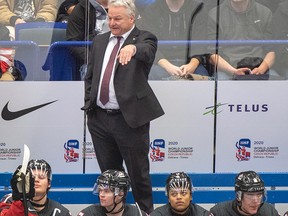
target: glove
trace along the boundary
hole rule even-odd
[[[23,200],[23,192],[22,188],[23,184],[23,176],[20,170],[22,166],[20,164],[16,170],[13,175],[12,179],[11,179],[10,183],[12,190],[12,196],[13,200]],[[26,198],[28,199],[32,199],[35,195],[34,183],[34,179],[30,170],[28,168],[24,177],[25,179],[25,190]]]

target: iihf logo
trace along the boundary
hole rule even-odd
[[[237,143],[236,141],[236,145],[235,145],[237,149],[236,156],[237,160],[240,161],[246,161],[250,160],[251,155],[250,151],[248,151],[251,147],[251,143],[250,139],[244,138],[246,139],[240,139]]]
[[[66,162],[77,162],[79,159],[79,141],[77,140],[68,140],[68,142],[64,144],[65,153],[64,154],[64,158]]]
[[[150,147],[151,151],[150,153],[150,157],[152,161],[153,162],[160,161],[164,161],[165,157],[165,152],[163,151],[165,148],[165,141],[162,139],[155,139],[152,143],[151,141]]]

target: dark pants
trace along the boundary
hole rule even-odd
[[[153,210],[152,189],[151,181],[149,171],[149,161],[148,157],[149,149],[149,133],[150,123],[137,128],[133,128],[129,127],[123,117],[122,113],[112,114],[108,114],[101,109],[97,109],[88,113],[88,126],[92,139],[96,154],[97,159],[101,172],[111,169],[124,170],[123,161],[124,159],[128,174],[131,180],[132,193],[135,201],[139,204],[140,208],[149,214]]]

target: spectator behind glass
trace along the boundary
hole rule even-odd
[[[275,40],[288,40],[288,21],[287,23],[288,15],[288,1],[286,0],[281,3],[280,3],[273,16],[272,26],[272,30],[274,37]],[[288,43],[284,43],[286,44],[280,44],[276,46],[276,53],[275,70],[280,73],[280,75],[288,79]]]
[[[265,202],[267,196],[265,186],[263,181],[257,173],[253,171],[245,171],[238,174],[235,179],[235,189],[236,199],[229,201],[225,201],[217,204],[210,209],[214,216],[227,216],[225,215],[234,216],[244,215],[275,216],[279,216],[279,214],[273,205],[269,204],[270,203]]]
[[[107,8],[108,0],[80,0],[70,15],[68,25],[67,23],[66,38],[69,41],[92,41],[95,35],[103,33],[109,30],[107,22]],[[81,75],[82,81],[86,73],[86,65],[88,52],[88,48],[83,46],[84,47],[70,47],[71,53],[76,59],[78,67],[77,70]],[[81,72],[79,71],[81,66]]]
[[[0,81],[21,81],[25,79],[22,75],[26,74],[26,69],[24,65],[21,62],[14,59],[15,55],[15,49],[13,48],[4,47],[0,47]]]
[[[1,200],[0,207],[0,216],[22,216],[27,215],[26,212],[30,216],[71,216],[69,210],[59,203],[55,201],[48,198],[47,195],[51,187],[52,175],[52,171],[50,166],[45,160],[41,159],[42,160],[31,160],[29,161],[25,177],[26,202],[22,201],[24,197],[22,192],[23,180],[21,173],[21,164],[15,171],[11,180],[12,196],[12,200],[7,196]]]
[[[155,0],[135,0],[135,4],[138,10],[141,11],[145,8],[151,4],[155,2]]]
[[[15,31],[14,26],[20,23],[31,22],[44,22],[55,21],[57,12],[57,0],[28,0],[24,1],[20,0],[0,0],[0,23],[10,27],[8,27],[13,38],[15,39]]]
[[[15,67],[15,61],[19,63],[20,63],[20,61],[18,61],[14,59],[15,55],[15,48],[13,47],[1,47],[0,45],[0,81],[5,81],[24,80],[24,76],[23,78],[21,72],[18,68]],[[9,29],[7,27],[0,23],[0,42],[3,41],[11,41]],[[25,66],[21,62],[21,65]],[[25,71],[26,73],[26,69],[25,67]]]
[[[10,41],[9,29],[4,25],[0,23],[0,41]]]
[[[180,40],[184,41],[191,40],[205,40],[206,38],[207,20],[208,12],[205,6],[201,5],[199,2],[192,0],[156,0],[154,4],[149,5],[144,11],[140,12],[142,20],[141,21],[142,28],[155,34],[159,40],[179,41]],[[158,48],[154,64],[149,75],[149,80],[160,80],[169,78],[171,76],[183,76],[189,73],[193,73],[205,75],[208,75],[207,70],[199,63],[202,63],[202,55],[206,49],[205,45],[192,45],[189,47],[190,51],[187,57],[187,43],[183,42],[182,44],[169,44],[159,45]],[[192,23],[191,20],[194,15]]]
[[[147,215],[135,206],[130,204],[126,204],[126,198],[129,191],[131,185],[129,177],[124,171],[112,170],[107,170],[98,177],[94,186],[93,190],[93,194],[98,195],[99,200],[99,204],[94,204],[87,207],[79,212],[78,216],[93,216],[97,215],[98,216],[111,215],[124,216],[128,215],[133,216],[142,216]]]
[[[276,0],[270,1],[272,0],[255,0],[258,2],[261,4],[262,4],[269,8],[272,12],[274,14],[280,2],[281,3],[283,1],[287,1],[285,0]]]
[[[272,14],[271,10],[253,0],[225,0],[220,4],[219,26],[218,39],[221,40],[246,40],[267,40],[272,39],[271,24],[272,18]],[[258,75],[267,73],[270,69],[270,74],[272,73],[271,68],[275,59],[275,53],[272,49],[271,45],[266,45],[261,44],[255,45],[243,45],[237,46],[233,45],[221,46],[219,48],[219,55],[215,54],[211,56],[211,63],[218,66],[218,79],[222,80],[231,79],[235,75],[256,74]],[[212,8],[209,13],[208,24],[208,40],[216,40],[217,12],[217,8]],[[263,59],[262,63],[253,69],[245,66],[237,67],[237,63],[246,57],[258,57]],[[215,52],[215,46],[211,46],[208,52]]]
[[[157,98],[148,82],[148,76],[155,57],[157,46],[157,40],[156,36],[149,32],[138,29],[135,24],[136,8],[133,0],[109,0],[108,7],[108,14],[110,31],[102,34],[99,34],[94,37],[89,58],[87,73],[85,79],[85,106],[81,109],[87,112],[87,116],[88,128],[90,132],[94,148],[97,155],[97,162],[102,172],[111,169],[124,170],[123,161],[125,162],[128,174],[131,179],[131,186],[134,199],[139,205],[142,210],[149,214],[153,209],[152,188],[149,170],[149,158],[148,158],[150,138],[150,121],[162,116],[164,112]]]
[[[176,173],[171,173],[168,177],[166,181],[166,189],[165,191],[168,198],[169,203],[160,207],[156,208],[149,216],[174,216],[178,215],[193,216],[214,216],[210,212],[206,210],[202,207],[196,204],[192,203],[192,182],[190,178],[186,173],[182,172],[174,172]]]
[[[215,7],[219,4],[223,2],[223,0],[198,0],[201,2],[205,3],[205,4],[207,8],[209,12],[210,10],[211,9]]]
[[[62,22],[67,23],[69,19],[69,17],[75,7],[79,2],[79,0],[64,0],[66,1],[62,2],[58,10],[55,22]]]

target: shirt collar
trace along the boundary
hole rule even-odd
[[[135,27],[135,25],[133,25],[133,27],[127,32],[120,36],[122,36],[124,40],[125,41],[129,35]],[[116,36],[111,33],[110,36],[109,40],[111,40],[111,38],[116,37],[118,36]]]

